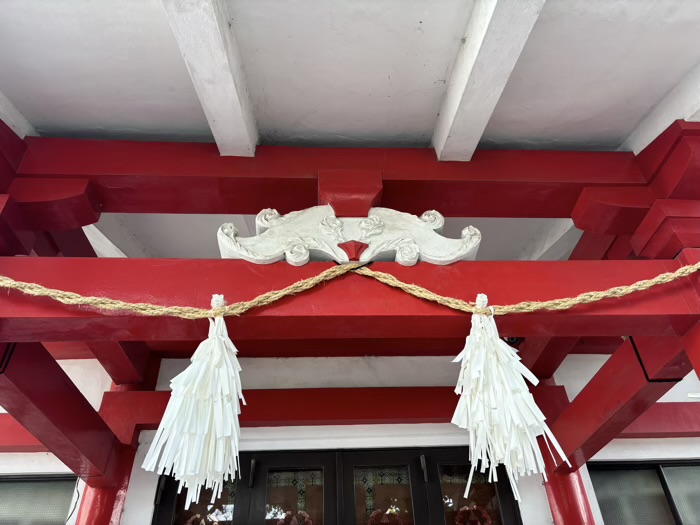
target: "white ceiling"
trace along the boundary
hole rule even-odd
[[[700,1],[666,0],[548,0],[530,36],[492,116],[483,138],[485,145],[492,146],[498,144],[519,147],[552,147],[614,149],[621,145],[647,113],[700,61]]]
[[[1,0],[0,5],[0,89],[40,134],[93,138],[144,138],[153,139],[212,140],[208,125],[160,1],[156,0]]]
[[[226,25],[238,43],[247,91],[262,143],[358,145],[429,145],[445,93],[452,87],[451,70],[462,47],[471,45],[468,27],[474,0],[220,0],[228,9]],[[185,63],[162,2],[178,0],[3,0],[0,4],[0,90],[40,134],[85,137],[213,141],[204,112]],[[547,0],[487,125],[482,145],[614,149],[623,143],[641,121],[699,61],[700,2],[683,0]]]
[[[449,82],[452,65],[464,35],[473,5],[472,0],[366,0],[362,1],[330,0],[228,0],[229,6],[262,142],[354,144],[362,143],[429,144],[441,102]]]

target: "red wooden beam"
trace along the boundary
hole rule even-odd
[[[0,355],[0,405],[76,474],[92,485],[112,485],[115,481],[114,474],[113,453],[116,443],[115,436],[57,363],[40,343],[6,344]]]
[[[101,363],[116,385],[128,384],[139,384],[144,381],[149,364],[150,350],[143,341],[127,341],[123,342],[107,341],[94,341],[87,344],[94,356]]]
[[[585,464],[596,453],[619,434],[687,374],[691,370],[678,337],[666,338],[638,338],[636,345],[630,340],[625,341],[556,420],[551,427],[574,470]],[[653,349],[654,361],[648,359]],[[568,469],[563,463],[559,468]],[[682,367],[678,361],[682,361],[686,364]],[[671,371],[678,375],[671,377]]]
[[[49,450],[15,419],[9,414],[0,414],[0,453],[38,452],[46,452]]]
[[[348,149],[259,146],[255,158],[221,157],[214,144],[101,141],[29,137],[28,149],[18,171],[18,177],[45,179],[48,192],[54,179],[75,178],[90,180],[104,212],[201,213],[255,213],[270,207],[284,213],[318,204],[318,172],[326,170],[361,170],[381,172],[383,181],[381,205],[417,215],[429,209],[437,209],[446,216],[525,217],[569,217],[583,188],[591,186],[637,186],[646,184],[632,153],[618,152],[498,151],[479,150],[470,163],[438,162],[431,149]]]
[[[626,428],[621,433],[617,438],[668,438],[691,437],[700,437],[700,404],[693,402],[676,402],[672,403],[656,403],[650,407],[640,416]]]
[[[568,354],[572,352],[579,339],[578,337],[529,337],[524,340],[519,349],[521,358],[524,364],[539,378],[551,378]]]
[[[208,307],[212,293],[224,293],[229,302],[248,300],[273,289],[279,289],[329,268],[329,263],[311,263],[301,267],[279,264],[261,266],[235,260],[0,258],[0,275],[88,295],[103,295],[123,300]],[[292,339],[328,339],[465,338],[469,328],[469,316],[416,298],[360,275],[346,275],[322,286],[236,318],[227,319],[233,339],[280,341]],[[487,292],[492,304],[511,304],[519,301],[553,299],[630,283],[680,268],[677,261],[559,261],[553,262],[470,262],[441,267],[425,264],[407,268],[394,263],[375,263],[372,268],[394,274],[398,279],[419,284],[437,293],[472,301],[479,292]],[[541,312],[500,317],[497,321],[502,334],[515,336],[656,335],[684,334],[700,317],[700,299],[690,278],[652,290],[563,312]],[[84,308],[68,308],[52,301],[11,293],[0,297],[0,340],[29,341],[33,340],[54,341],[74,340],[163,341],[200,340],[206,338],[208,323],[161,317],[153,318],[126,314],[107,315]]]
[[[442,423],[450,421],[457,402],[457,397],[452,388],[440,387],[413,387],[409,388],[370,388],[259,390],[245,390],[246,404],[240,417],[241,427],[335,425],[422,423]],[[100,414],[115,434],[121,443],[134,446],[140,430],[156,429],[161,420],[171,392],[124,391],[104,393]]]
[[[645,179],[652,181],[657,175],[659,171],[674,151],[679,142],[685,137],[700,137],[700,123],[696,122],[688,122],[681,120],[677,120],[670,125],[667,129],[641,152],[637,157],[639,165],[644,175]]]

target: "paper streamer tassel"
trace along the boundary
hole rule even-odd
[[[520,476],[540,473],[546,478],[544,461],[536,438],[543,435],[549,448],[549,442],[565,462],[565,454],[546,424],[545,419],[529,391],[524,377],[535,386],[539,381],[521,362],[515,350],[500,339],[493,315],[473,314],[471,331],[466,340],[465,347],[453,362],[462,362],[456,391],[460,398],[451,423],[469,431],[469,450],[471,469],[465,493],[467,498],[475,469],[479,466],[482,474],[488,469],[488,481],[497,481],[496,466],[503,464],[508,475],[516,499],[521,500],[516,483]],[[477,308],[486,308],[488,303],[486,295],[479,294],[476,301]]]
[[[171,396],[162,420],[143,465],[144,470],[173,475],[180,483],[179,490],[187,489],[186,509],[193,502],[198,502],[202,487],[213,490],[212,502],[221,495],[224,481],[228,478],[234,478],[239,467],[240,407],[239,400],[244,404],[240,379],[241,368],[236,356],[237,350],[230,339],[223,318],[210,319],[209,337],[199,345],[188,368],[171,380]],[[214,309],[225,305],[223,295],[214,295],[211,304]]]

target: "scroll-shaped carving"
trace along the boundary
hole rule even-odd
[[[300,266],[311,260],[325,261],[333,260],[339,263],[349,263],[349,257],[340,245],[349,241],[355,241],[368,245],[358,258],[362,262],[381,260],[393,260],[407,266],[413,265],[420,261],[443,265],[462,260],[474,260],[482,237],[480,232],[472,226],[463,229],[460,240],[443,237],[440,233],[444,224],[444,217],[436,211],[427,211],[421,217],[385,208],[371,208],[367,218],[337,218],[331,206],[324,205],[282,215],[271,209],[261,211],[256,218],[256,237],[240,237],[234,225],[230,223],[221,226],[217,235],[222,258],[242,259],[259,264],[266,264],[284,260],[293,265]]]

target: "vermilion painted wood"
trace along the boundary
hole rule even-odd
[[[676,402],[674,403],[656,403],[650,407],[623,431],[617,438],[665,438],[700,437],[700,404],[693,402]]]
[[[646,215],[654,200],[654,196],[648,188],[642,187],[610,188],[599,188],[594,187],[583,189],[575,207],[572,212],[572,218],[576,227],[586,232],[617,235],[624,234],[632,234]]]
[[[76,474],[92,485],[112,485],[115,481],[110,461],[115,443],[115,436],[57,363],[40,343],[25,343],[16,345],[6,344],[0,357],[0,405]]]
[[[692,235],[696,232],[700,232],[700,202],[691,200],[660,199],[656,200],[630,240],[632,246],[636,254],[645,258],[671,258],[676,256],[679,251],[685,247],[694,247],[692,238],[686,240],[692,244],[685,246],[679,239],[679,235],[685,239],[685,235]]]
[[[13,181],[9,189],[9,193],[21,211],[23,220],[15,226],[19,229],[59,231],[73,229],[98,222],[100,215],[100,204],[87,179],[52,179],[49,185],[43,180],[19,178]]]
[[[42,344],[55,360],[68,359],[92,359],[95,357],[87,343],[80,341],[68,341],[64,342],[42,342]]]
[[[119,385],[126,384],[139,384],[143,382],[149,364],[150,350],[143,341],[126,341],[122,342],[110,341],[94,341],[87,344],[94,356],[100,362],[115,384]]]
[[[14,171],[18,168],[27,148],[25,141],[17,136],[1,119],[0,122],[0,158],[4,158],[7,162],[10,168]],[[7,188],[2,188],[2,192]]]
[[[665,199],[671,198],[688,199],[700,199],[700,193],[700,147],[700,131],[697,136],[687,136],[681,137],[651,183],[650,188],[658,198]]]
[[[374,206],[380,206],[382,194],[382,172],[377,170],[320,170],[318,174],[319,204],[330,204],[333,208],[337,217],[367,217],[370,209]]]
[[[545,485],[550,508],[555,525],[595,525],[595,521],[591,510],[587,491],[580,472],[563,472],[556,470],[556,463],[547,445],[540,438],[539,443],[546,467],[548,480]],[[543,412],[550,425],[565,410],[569,403],[567,395],[563,386],[542,383],[531,390],[537,404]]]
[[[582,235],[570,256],[570,260],[581,260],[598,261],[604,258],[606,253],[615,239],[615,235],[609,234],[603,234],[585,231]]]
[[[28,255],[31,251],[35,243],[36,238],[33,232],[26,231],[22,232],[15,229],[17,222],[23,220],[23,214],[17,205],[8,194],[0,194],[0,255]]]
[[[700,379],[700,324],[699,324],[685,334],[682,341],[687,356],[694,368],[696,374]],[[700,405],[697,406],[700,410]]]
[[[632,153],[603,152],[477,151],[471,162],[438,162],[432,149],[348,149],[259,146],[255,158],[221,157],[213,144],[100,141],[29,137],[28,149],[18,171],[21,178],[86,178],[93,183],[104,212],[197,213],[256,213],[270,206],[282,213],[309,207],[318,204],[318,172],[324,170],[360,170],[381,171],[383,179],[382,205],[402,211],[419,214],[430,209],[437,209],[446,216],[525,217],[569,217],[582,189],[588,186],[645,185]]]
[[[630,243],[631,235],[618,235],[613,242],[606,253],[605,258],[609,260],[627,260],[633,258],[634,251]]]
[[[637,159],[645,178],[650,181],[653,180],[659,170],[670,155],[681,138],[685,136],[700,136],[700,123],[696,122],[686,122],[682,120],[678,120],[673,123],[638,155]]]
[[[240,417],[241,425],[250,427],[328,425],[338,425],[404,423],[443,423],[451,420],[457,401],[453,388],[443,387],[413,387],[409,388],[361,388],[269,390],[245,390],[246,404]],[[134,445],[139,430],[157,429],[171,393],[138,391],[117,392],[113,391],[104,393],[100,414],[122,444]]]
[[[688,369],[674,380],[669,379],[661,382],[649,380],[630,340],[626,340],[556,420],[551,428],[567,456],[574,470],[582,466],[601,449],[619,434],[687,374]],[[676,366],[678,355],[682,350],[676,345],[660,346],[656,349],[662,352],[670,366]],[[655,364],[655,376],[665,376],[659,366],[658,360]],[[563,463],[558,467],[566,471],[568,467]],[[640,355],[645,355],[644,350],[640,350]],[[640,340],[638,347],[642,345]]]
[[[76,525],[120,525],[125,505],[126,497],[136,451],[128,447],[120,446],[114,451],[117,458],[114,462],[116,466],[115,483],[114,487],[95,487],[87,486],[82,497]]]
[[[519,347],[520,355],[523,363],[539,378],[551,378],[568,354],[572,352],[579,339],[578,337],[527,337]]]
[[[284,287],[329,268],[330,263],[311,263],[301,267],[279,264],[262,266],[236,260],[0,258],[0,275],[88,295],[100,295],[136,302],[148,301],[158,304],[209,307],[211,293],[223,293],[230,302],[249,300],[265,292]],[[232,338],[247,340],[332,339],[465,338],[470,324],[469,316],[411,296],[366,277],[348,274],[328,284],[227,321]],[[547,300],[631,283],[676,269],[681,265],[676,261],[581,261],[521,262],[473,262],[442,266],[423,264],[408,268],[394,263],[374,263],[371,268],[393,274],[403,281],[416,283],[441,294],[472,301],[480,291],[488,294],[492,304],[510,304],[525,300]],[[515,336],[656,335],[684,334],[700,317],[700,300],[690,278],[653,290],[563,312],[541,312],[500,317],[497,321],[502,334]],[[204,340],[209,324],[164,317],[146,317],[127,314],[107,315],[84,308],[70,308],[51,301],[12,293],[0,296],[0,340],[76,340],[163,341]]]
[[[40,452],[48,452],[47,448],[9,414],[0,414],[0,453]]]
[[[76,229],[53,231],[49,234],[63,257],[97,257],[95,251],[81,227]]]
[[[692,367],[684,350],[684,342],[682,338],[676,337],[652,337],[636,336],[632,341],[643,364],[647,376],[652,380],[677,380],[684,377],[691,371]]]

